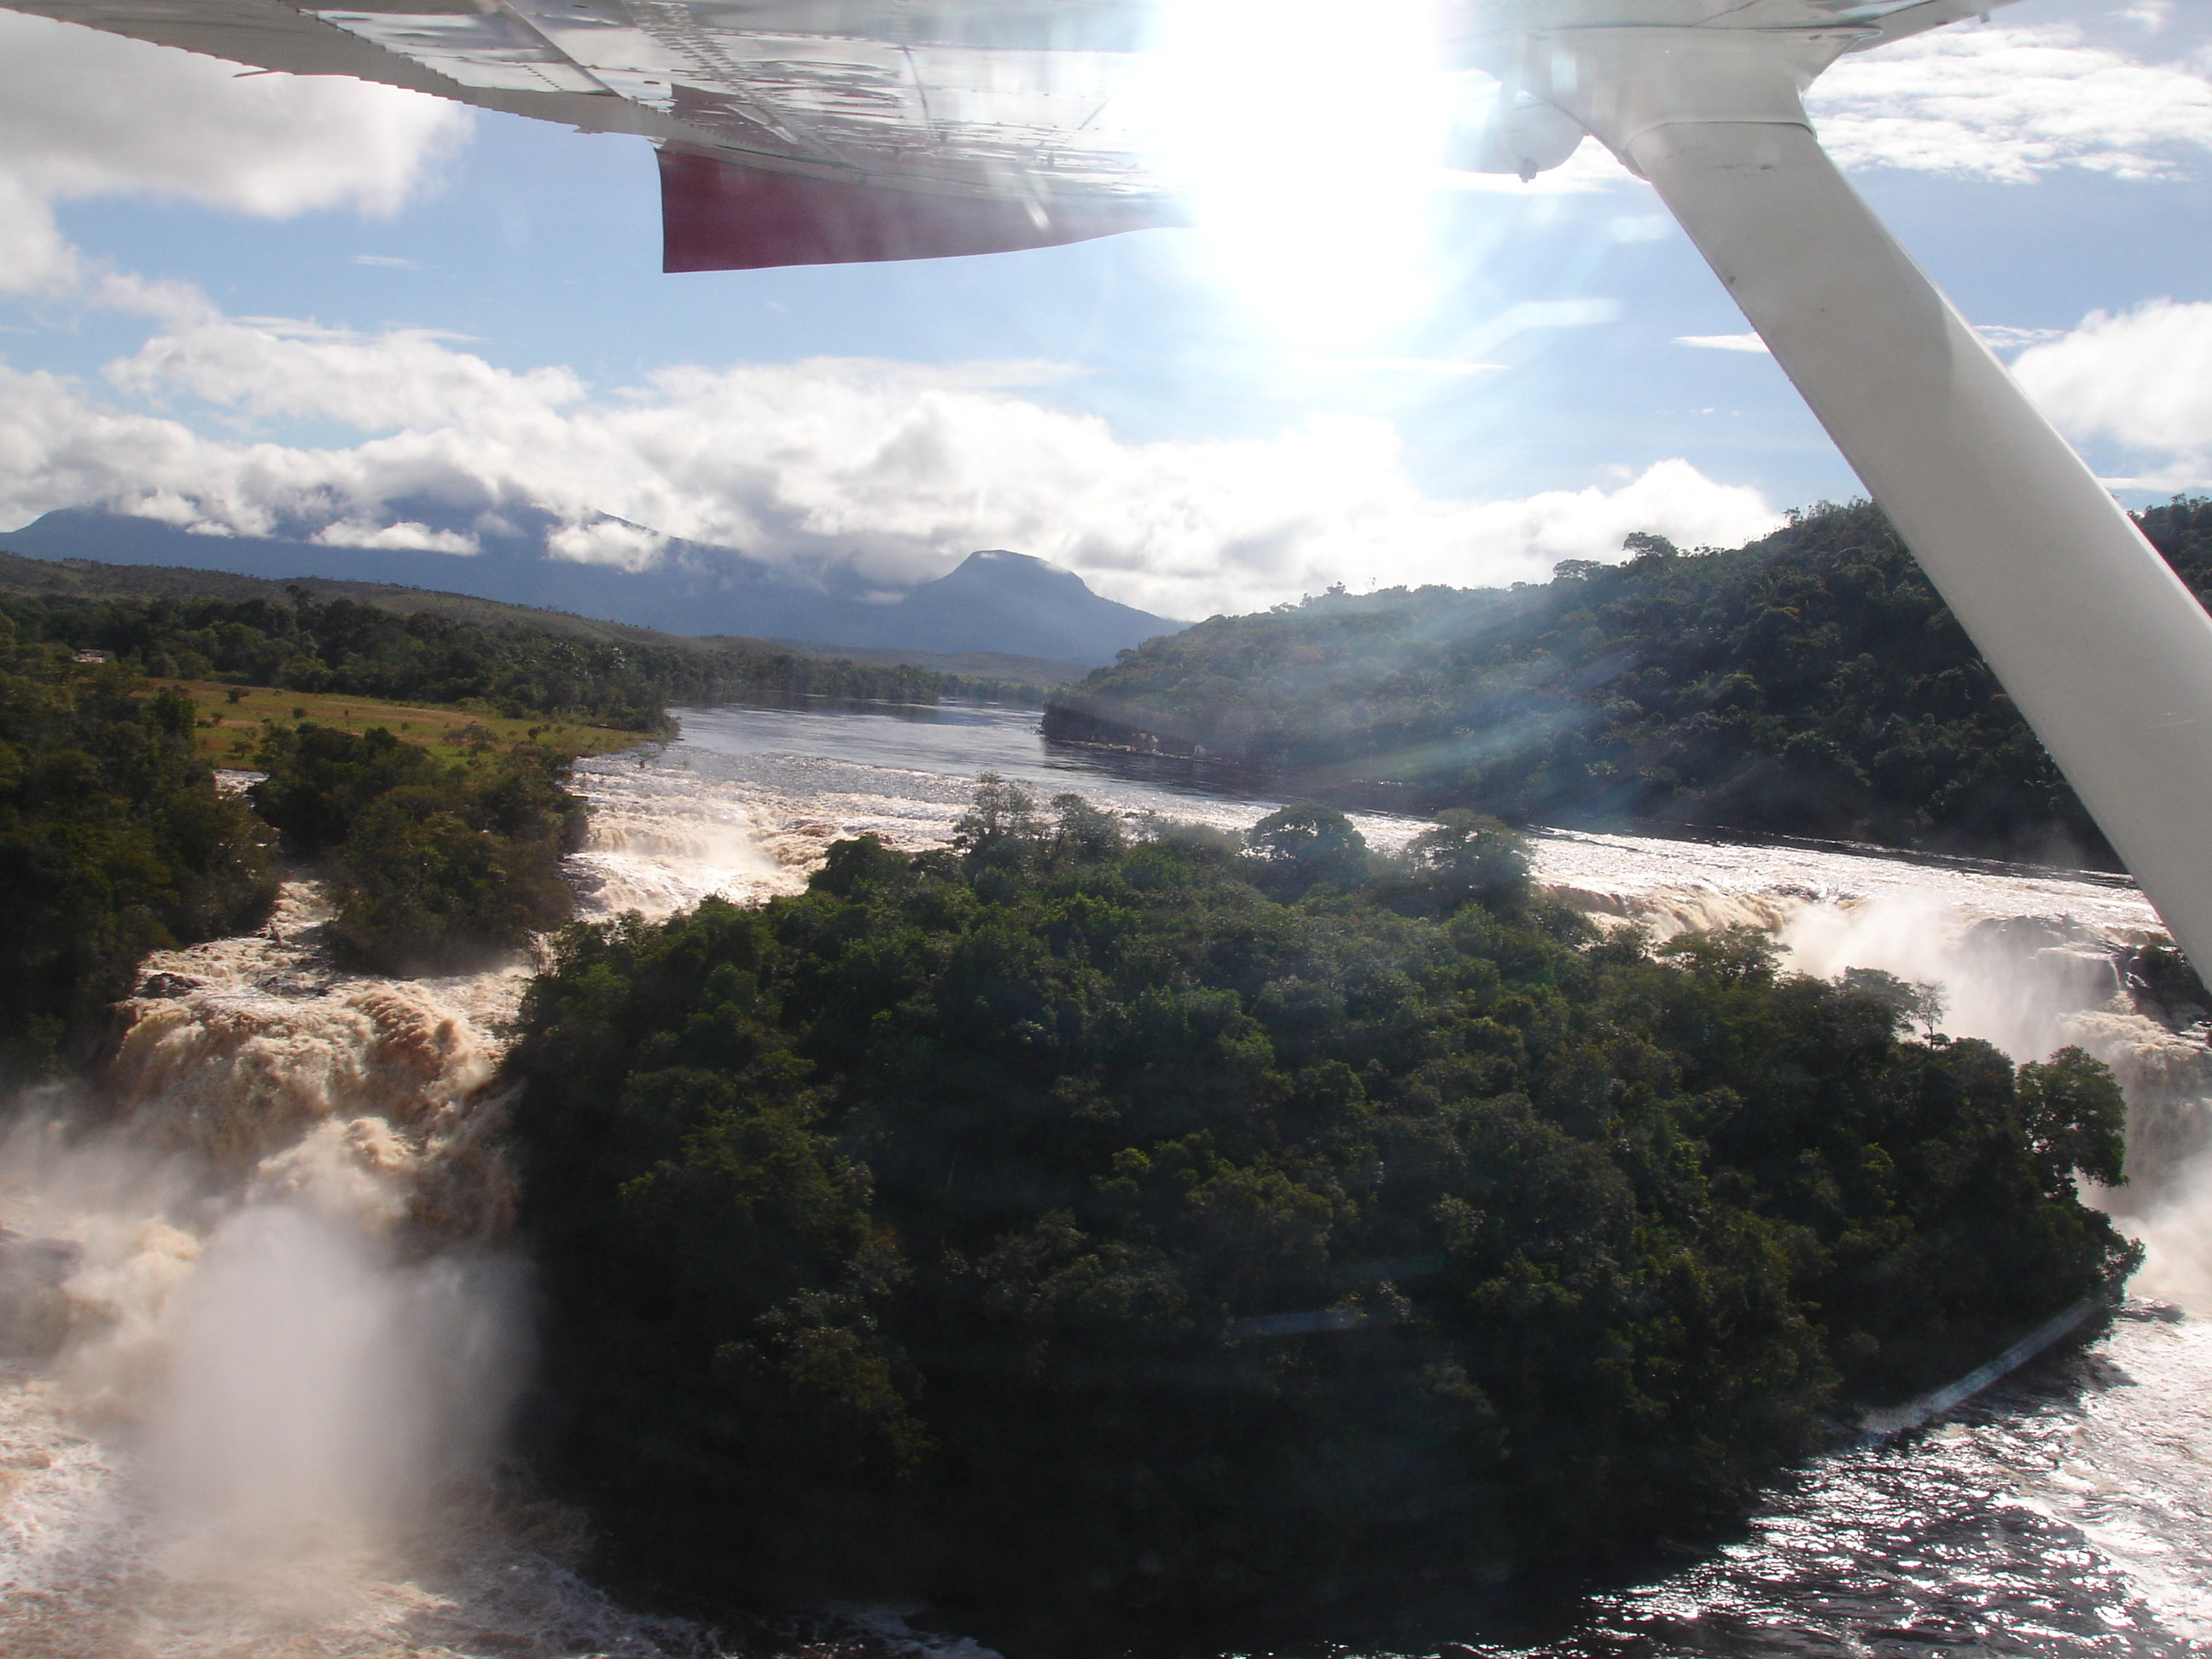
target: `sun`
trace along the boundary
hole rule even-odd
[[[1431,0],[1375,0],[1354,11],[1322,0],[1171,0],[1161,19],[1158,49],[1141,97],[1165,173],[1192,205],[1206,261],[1255,323],[1291,350],[1350,350],[1372,347],[1401,331],[1436,301],[1444,281],[1435,244],[1443,163],[1454,120],[1469,95],[1467,75],[1449,73],[1437,47],[1437,9]]]

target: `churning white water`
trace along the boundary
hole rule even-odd
[[[572,1519],[502,1498],[494,1460],[507,1409],[526,1374],[526,1265],[505,1244],[513,1190],[499,1145],[494,1021],[512,1010],[527,966],[446,981],[394,981],[345,975],[323,953],[319,893],[305,879],[289,882],[267,931],[149,958],[120,1048],[98,1092],[52,1090],[21,1103],[0,1157],[0,1650],[12,1656],[614,1652],[690,1651],[697,1632],[621,1613],[573,1577]]]
[[[498,1466],[502,1421],[527,1372],[528,1268],[507,1243],[514,1191],[501,1145],[500,1036],[532,964],[446,981],[390,981],[340,972],[320,949],[319,893],[296,879],[269,931],[149,960],[117,1059],[97,1095],[55,1091],[21,1103],[0,1160],[0,1653],[13,1656],[665,1655],[720,1651],[712,1631],[624,1611],[576,1578],[576,1518],[529,1498]],[[2081,1358],[2027,1371],[1925,1433],[1828,1457],[1778,1492],[1739,1544],[1641,1586],[1571,1597],[1519,1652],[2169,1654],[2212,1643],[2212,1323],[2142,1304]],[[2136,1011],[2124,975],[2158,921],[2131,887],[2104,879],[1802,850],[1552,832],[1536,841],[1539,878],[1595,916],[1668,932],[1742,923],[1771,931],[1806,972],[1873,966],[1941,988],[1946,1030],[1988,1037],[2024,1059],[2076,1042],[2114,1064],[2130,1095],[2132,1187],[2108,1199],[2152,1250],[2136,1290],[2212,1315],[2212,1175],[2205,1152],[2212,1082],[2203,1033]],[[726,708],[686,712],[683,741],[580,766],[592,829],[570,869],[586,914],[670,913],[714,891],[744,901],[798,890],[830,840],[866,830],[908,848],[943,843],[985,769],[1113,808],[1244,828],[1277,804],[1172,764],[1045,749],[1024,714],[959,708],[864,714]],[[896,1619],[874,1614],[842,1626],[841,1652],[922,1651]],[[1418,823],[1363,814],[1370,842],[1400,844]],[[1507,1650],[1471,1630],[1462,1649]]]

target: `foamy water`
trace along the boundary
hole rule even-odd
[[[574,1577],[575,1519],[504,1494],[495,1458],[507,1407],[527,1375],[526,1265],[507,1244],[514,1184],[499,1139],[496,1022],[511,1014],[530,969],[524,962],[467,977],[400,982],[342,972],[322,949],[323,900],[313,881],[294,879],[263,933],[149,957],[120,1048],[97,1095],[57,1089],[24,1103],[0,1152],[0,1650],[26,1659],[85,1656],[673,1654],[697,1650],[701,1632],[621,1611]]]
[[[532,1499],[498,1468],[501,1419],[527,1372],[527,1267],[506,1243],[514,1198],[495,1079],[502,1033],[533,963],[447,980],[395,981],[340,972],[320,947],[320,895],[295,879],[264,933],[150,958],[100,1103],[58,1091],[25,1102],[0,1161],[0,1650],[11,1656],[670,1655],[720,1651],[711,1631],[625,1610],[580,1580],[577,1517]],[[1720,1653],[2174,1653],[2212,1642],[2212,1326],[2140,1309],[2084,1353],[1984,1397],[1929,1433],[1822,1460],[1778,1492],[1740,1544],[1654,1583],[1559,1609],[1559,1635],[1516,1650]],[[2203,1152],[2212,1078],[2201,1032],[2175,1032],[2134,1011],[2118,976],[2124,953],[2159,929],[2140,894],[2112,880],[1809,851],[1547,831],[1534,841],[1538,878],[1599,919],[1656,933],[1744,923],[1771,931],[1805,972],[1873,966],[1942,989],[1947,1030],[1991,1038],[2022,1059],[2078,1042],[2112,1062],[2130,1092],[2132,1189],[2111,1200],[2152,1250],[2136,1289],[2212,1313],[2212,1227]],[[831,840],[867,831],[908,849],[945,843],[981,770],[1020,779],[1042,799],[1072,789],[1136,821],[1153,813],[1241,830],[1279,803],[1143,763],[1044,749],[1028,714],[961,708],[880,715],[723,709],[687,713],[683,742],[580,766],[592,827],[569,869],[586,915],[669,914],[715,891],[744,902],[799,890]],[[883,1613],[843,1615],[836,1636],[850,1651],[981,1653],[972,1644],[921,1639]],[[1401,845],[1417,821],[1364,814],[1370,842]]]

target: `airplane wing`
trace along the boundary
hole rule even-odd
[[[690,270],[938,257],[1036,247],[1182,221],[1174,194],[1158,179],[1121,106],[1146,68],[1151,8],[1119,0],[989,0],[981,5],[871,0],[368,0],[340,9],[292,5],[282,0],[7,0],[15,9],[276,71],[352,76],[592,131],[640,134],[659,149],[665,269]]]
[[[1168,0],[361,0],[337,9],[282,0],[0,0],[8,7],[270,70],[380,82],[590,131],[640,134],[659,149],[665,270],[693,270],[937,257],[1035,247],[1185,221],[1178,194],[1143,113]],[[1470,67],[1491,70],[1530,29],[1601,27],[1622,18],[1724,28],[1848,27],[1863,48],[1949,22],[2008,0],[1438,0],[1433,12],[1434,60],[1407,71]],[[1564,160],[1582,136],[1545,111],[1499,102],[1486,130],[1455,142],[1456,164],[1528,174]],[[1348,0],[1328,27],[1361,28],[1360,8]]]

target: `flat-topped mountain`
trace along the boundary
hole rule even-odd
[[[826,641],[833,643],[908,645],[943,652],[974,649],[1021,652],[1073,661],[1109,661],[1115,653],[1183,626],[1097,595],[1073,573],[1031,556],[994,549],[975,552],[949,574],[915,588],[896,605],[881,608],[878,624],[885,635],[880,641],[855,638]]]
[[[475,554],[336,545],[313,539],[315,526],[302,525],[285,537],[255,538],[200,534],[152,520],[83,508],[54,511],[18,531],[0,533],[0,547],[39,559],[87,558],[116,564],[175,566],[276,579],[303,577],[405,585],[603,618],[690,636],[727,635],[854,647],[945,653],[983,652],[1094,666],[1113,660],[1117,652],[1185,625],[1096,595],[1076,574],[1027,555],[996,550],[975,553],[950,574],[890,599],[833,574],[814,586],[780,568],[732,549],[670,539],[643,569],[554,557],[546,549],[555,522],[549,514],[507,511],[498,531],[471,530]],[[406,503],[409,518],[434,533],[446,528],[434,506]]]

